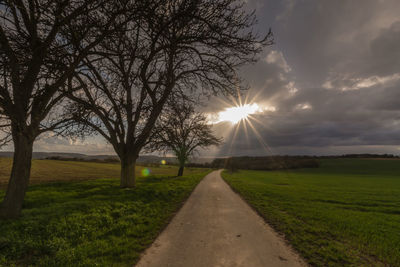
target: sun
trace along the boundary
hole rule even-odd
[[[236,124],[242,120],[246,119],[249,115],[253,114],[260,111],[260,107],[255,103],[251,104],[246,104],[227,108],[224,110],[218,113],[218,121],[220,122],[224,121],[228,121],[232,123],[232,124]]]

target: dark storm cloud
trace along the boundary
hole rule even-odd
[[[239,130],[233,143],[228,134],[226,144],[219,150],[219,155],[230,154],[268,154],[261,142],[266,142],[272,149],[269,153],[308,154],[375,153],[399,153],[400,141],[400,0],[326,1],[260,1],[248,1],[249,7],[256,8],[261,30],[267,24],[272,25],[277,44],[273,47],[267,49],[257,64],[242,70],[243,76],[251,85],[250,95],[259,95],[257,102],[276,106],[276,112],[265,112],[254,115],[258,122],[252,121],[260,136],[251,133],[249,129],[247,135],[243,127]],[[216,132],[221,133],[217,127]]]
[[[399,16],[398,20],[394,22],[387,28],[382,29],[377,37],[371,41],[370,46],[370,51],[369,62],[365,62],[366,64],[366,74],[383,76],[392,75],[400,72],[400,15]],[[400,13],[400,8],[399,10],[399,15]]]
[[[289,62],[303,81],[312,85],[324,80],[329,72],[340,73],[345,66],[353,69],[345,69],[348,74],[358,70],[353,67],[363,68],[364,64],[373,64],[370,58],[371,46],[374,51],[375,40],[383,46],[379,39],[379,35],[399,19],[400,2],[396,0],[387,1],[367,0],[343,0],[333,1],[323,0],[321,1],[287,1],[286,8],[274,23],[278,46],[283,51]],[[393,55],[391,49],[386,53]],[[384,43],[388,43],[388,39]]]

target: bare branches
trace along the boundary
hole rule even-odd
[[[104,39],[96,51],[86,57],[84,66],[79,76],[89,89],[74,93],[71,98],[83,105],[82,100],[90,111],[103,122],[107,129],[109,138],[114,131],[119,137],[118,146],[123,150],[133,150],[136,154],[145,143],[155,122],[168,98],[179,96],[186,99],[190,95],[206,92],[230,94],[238,88],[236,68],[244,64],[252,62],[264,46],[272,44],[272,36],[270,32],[261,38],[253,32],[252,27],[255,22],[254,14],[248,14],[243,11],[242,1],[181,0],[177,1],[165,0],[147,0],[132,3],[133,8],[131,14],[124,14],[131,19],[108,38]],[[128,144],[131,149],[121,148]]]
[[[4,80],[0,82],[0,96],[6,101],[0,101],[4,115],[12,119],[23,128],[41,128],[35,130],[34,136],[54,127],[42,123],[53,107],[59,104],[64,95],[59,91],[64,85],[66,80],[73,75],[83,58],[106,36],[112,31],[111,26],[120,13],[124,5],[124,1],[89,0],[61,1],[52,0],[38,1],[31,1],[16,0],[12,1],[1,1],[0,6],[0,67]]]
[[[208,122],[206,117],[201,113],[196,112],[193,106],[188,103],[182,102],[180,103],[170,103],[158,120],[157,124],[153,131],[146,148],[147,151],[161,151],[174,153],[178,160],[182,169],[178,175],[182,175],[184,165],[190,156],[198,149],[221,144],[222,140],[214,136],[212,132],[211,126]]]

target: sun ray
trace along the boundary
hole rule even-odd
[[[247,143],[249,143],[249,136],[248,129],[247,125],[249,118],[248,119],[249,115],[248,117],[244,119],[243,126],[244,130]]]
[[[264,139],[254,125],[248,120],[249,125],[258,140],[263,147],[271,156],[273,161],[277,162],[277,160],[275,159],[273,150]],[[290,178],[291,177],[290,173],[287,169],[283,169],[278,175],[286,178]]]
[[[268,127],[268,124],[264,124],[266,123],[259,120],[259,119],[254,116],[250,115],[246,118],[250,121],[256,122],[257,123],[264,128],[269,128],[267,129],[275,133],[277,133],[279,132],[274,129],[270,127]]]
[[[248,121],[248,123],[250,127],[253,131],[256,137],[265,150],[273,155],[273,152],[269,145],[265,142],[261,135],[258,131],[254,126],[251,121]]]
[[[240,121],[239,123],[235,125],[233,136],[231,140],[230,148],[228,152],[229,155],[231,155],[233,144],[236,140],[239,130],[240,126]]]

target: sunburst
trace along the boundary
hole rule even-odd
[[[230,107],[218,113],[218,122],[227,121],[233,123],[231,124],[236,124],[243,120],[247,118],[252,114],[262,111],[258,104],[255,103],[251,104],[246,104]]]

